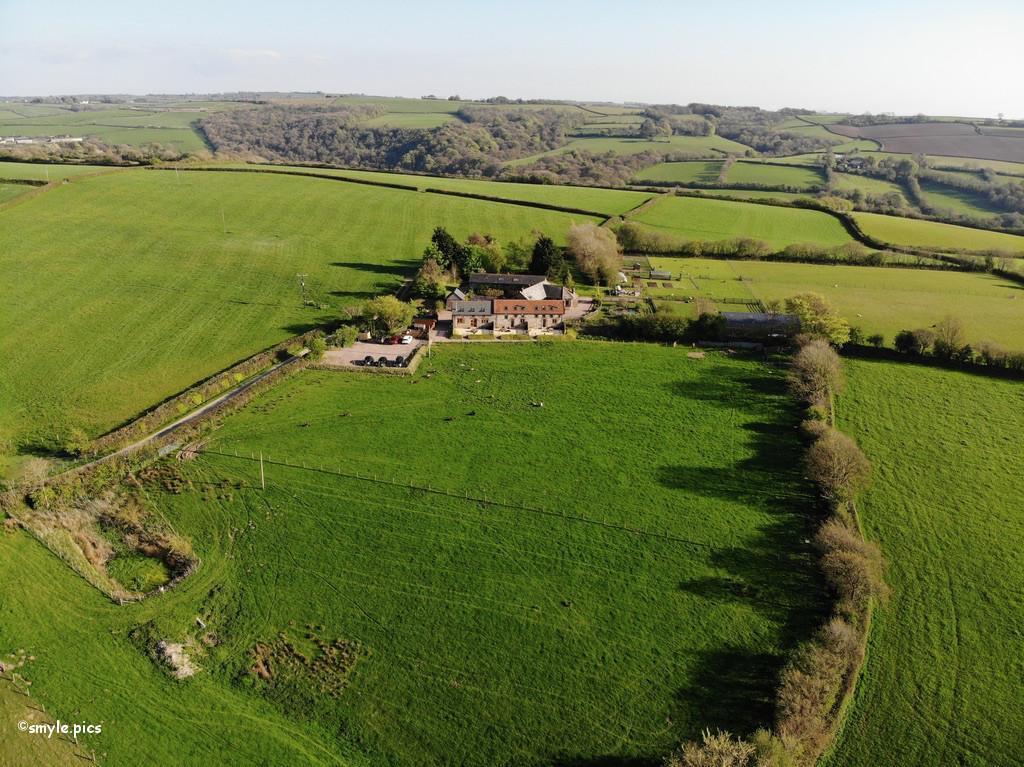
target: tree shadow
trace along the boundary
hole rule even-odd
[[[786,652],[810,636],[828,614],[829,600],[810,540],[822,516],[813,487],[802,475],[802,447],[797,433],[798,413],[787,394],[783,377],[764,369],[764,375],[751,374],[749,369],[709,368],[696,381],[672,382],[666,386],[673,396],[736,412],[742,422],[744,456],[730,465],[708,466],[667,465],[657,468],[657,479],[663,486],[691,494],[742,504],[760,513],[765,520],[739,542],[709,551],[707,563],[718,572],[679,583],[679,590],[714,605],[743,605],[771,624],[777,632],[780,653],[762,653],[740,645],[701,652],[695,680],[678,692],[679,699],[699,713],[699,727],[723,728],[742,735],[772,723],[774,715],[774,693]]]
[[[679,690],[677,696],[680,701],[700,712],[700,729],[726,730],[734,734],[746,735],[761,727],[771,726],[774,716],[774,696],[782,660],[775,655],[752,652],[743,648],[728,648],[723,650],[701,651],[697,652],[699,672],[691,684]],[[697,737],[698,733],[691,733],[689,737]]]
[[[403,277],[410,276],[417,268],[419,262],[412,260],[406,260],[390,263],[392,264],[383,264],[360,262],[331,262],[331,266],[350,269],[358,271],[376,274],[401,276]]]

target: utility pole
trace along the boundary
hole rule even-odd
[[[263,455],[261,450],[260,455],[260,469],[261,489],[265,491],[265,477],[264,470]]]
[[[296,275],[299,281],[303,306],[307,305],[306,304],[306,284],[305,280],[308,275],[304,273]]]

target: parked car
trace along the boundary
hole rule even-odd
[[[413,340],[413,336],[409,334],[406,334],[401,337],[401,344],[406,345],[412,344]]]
[[[385,339],[384,343],[392,345],[399,344],[402,342],[402,337],[398,335],[393,335]]]

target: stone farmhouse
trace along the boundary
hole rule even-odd
[[[565,311],[574,305],[577,296],[570,289],[550,283],[544,275],[474,273],[465,284],[451,293],[446,300],[446,307],[452,314],[452,335],[469,335],[480,332],[492,332],[496,334],[515,333],[534,335],[554,332],[562,329]]]

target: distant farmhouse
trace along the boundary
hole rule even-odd
[[[446,308],[452,312],[452,331],[455,336],[469,335],[480,332],[515,333],[535,335],[555,332],[564,328],[564,314],[578,299],[572,290],[549,282],[544,275],[473,273],[461,288],[453,291],[446,299]]]

